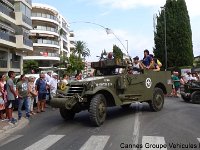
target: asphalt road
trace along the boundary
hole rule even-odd
[[[107,112],[107,118],[104,124],[100,127],[92,127],[89,118],[87,111],[77,114],[74,121],[66,122],[60,117],[58,110],[53,110],[49,107],[45,113],[38,114],[30,119],[30,124],[20,131],[16,132],[0,142],[0,149],[5,150],[23,150],[21,149],[40,150],[46,149],[53,150],[94,150],[94,149],[99,150],[103,149],[108,150],[126,150],[130,149],[147,150],[156,150],[160,148],[164,150],[170,149],[175,150],[200,150],[200,105],[196,104],[186,103],[177,98],[166,98],[163,110],[159,112],[150,112],[148,104],[132,104],[130,109],[125,111],[119,107],[109,108]]]

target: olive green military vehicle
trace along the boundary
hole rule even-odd
[[[123,108],[128,108],[132,103],[137,102],[147,102],[153,111],[159,111],[163,108],[164,102],[164,95],[171,92],[171,84],[170,86],[171,77],[170,72],[166,72],[162,71],[158,72],[155,72],[151,70],[144,70],[139,74],[130,74],[128,73],[130,69],[129,65],[124,61],[116,63],[113,59],[109,60],[105,60],[97,62],[94,62],[90,65],[95,69],[95,73],[94,77],[84,78],[86,79],[74,81],[70,83],[69,87],[64,88],[62,87],[63,90],[57,90],[57,96],[51,100],[51,104],[53,107],[60,108],[60,114],[65,120],[69,120],[74,118],[75,114],[79,112],[84,110],[88,110],[91,122],[96,126],[100,126],[105,120],[107,107],[120,106]]]
[[[188,81],[181,89],[181,95],[182,99],[186,102],[190,102],[200,104],[200,81]]]

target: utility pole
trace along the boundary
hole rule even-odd
[[[165,45],[164,43],[165,55],[165,70],[166,72],[168,67],[167,60],[167,47],[166,43],[167,45],[166,36],[166,11],[165,7],[161,7],[161,8],[164,12],[164,41]]]

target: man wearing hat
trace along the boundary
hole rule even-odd
[[[137,56],[133,58],[133,74],[140,74],[140,72],[139,72],[142,67],[139,61],[139,57]]]
[[[56,94],[58,81],[57,82],[58,78],[58,74],[54,73],[53,72],[52,77],[49,83],[50,89],[50,94],[51,98],[55,97]]]

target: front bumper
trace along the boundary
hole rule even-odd
[[[50,103],[51,106],[57,108],[64,108],[70,110],[79,102],[83,99],[79,98],[81,97],[79,96],[73,95],[75,96],[67,96],[60,98],[61,97],[56,97],[51,100]]]

